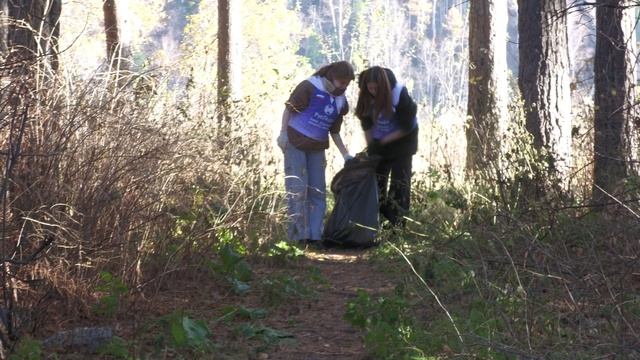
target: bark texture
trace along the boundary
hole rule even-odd
[[[545,154],[548,165],[547,179],[565,180],[571,166],[571,133],[572,129],[571,116],[570,77],[566,12],[565,0],[519,0],[518,20],[519,42],[519,74],[518,83],[524,103],[527,130],[532,135],[534,146]]]
[[[632,57],[635,39],[634,32],[634,7],[625,8],[631,5],[631,0],[598,0],[596,11],[596,44],[594,68],[595,81],[594,102],[595,107],[594,130],[594,184],[593,195],[596,202],[607,200],[611,196],[619,197],[625,179],[639,174],[638,152],[639,120],[636,100],[634,64]]]
[[[225,124],[230,122],[230,113],[231,77],[231,50],[230,3],[231,0],[218,0],[218,53],[217,76],[217,90],[218,118],[219,124]]]
[[[3,29],[0,33],[0,51],[6,56],[11,56],[10,62],[33,62],[39,59],[41,64],[48,66],[55,71],[58,67],[58,40],[60,33],[60,27],[59,23],[62,7],[61,0],[1,0],[0,7],[3,16],[1,25]]]
[[[468,124],[466,133],[467,143],[467,158],[466,165],[468,174],[484,169],[499,160],[500,148],[499,139],[502,127],[501,122],[505,119],[506,111],[507,90],[506,43],[506,24],[507,12],[505,6],[496,6],[493,0],[471,0],[469,17],[469,67]]]
[[[123,5],[119,0],[104,0],[103,5],[103,13],[106,47],[106,53],[111,69],[117,72],[128,69],[131,55],[128,42],[123,38],[124,24],[124,17],[121,12]]]

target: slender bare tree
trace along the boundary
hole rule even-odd
[[[8,28],[9,24],[8,20],[9,8],[8,0],[0,0],[0,55],[4,57],[7,55],[8,47]]]
[[[60,27],[60,18],[62,11],[62,0],[54,0],[49,2],[50,7],[46,13],[47,15],[43,24],[47,29],[46,33],[50,34],[49,38],[42,38],[46,43],[45,49],[50,49],[49,53],[51,54],[51,66],[54,72],[57,72],[59,65],[59,49]]]
[[[635,10],[630,0],[597,0],[596,11],[596,44],[594,68],[595,78],[594,104],[595,108],[594,128],[595,132],[594,143],[594,179],[593,198],[594,202],[608,201],[610,196],[617,197],[623,196],[622,189],[625,180],[630,176],[639,176],[640,168],[638,150],[640,121],[636,102],[635,79],[635,61],[631,58],[635,41],[634,31],[636,22],[634,14]]]
[[[128,42],[123,36],[124,18],[121,8],[125,5],[121,0],[104,0],[103,5],[104,26],[106,38],[106,54],[110,65],[110,69],[118,73],[122,70],[128,70],[129,68],[131,54]]]
[[[508,94],[506,54],[507,8],[503,6],[497,6],[493,0],[471,0],[469,15],[469,42],[468,125],[466,133],[467,143],[467,159],[466,166],[468,175],[487,167],[493,162],[499,160],[499,142],[498,137],[501,131],[501,123],[506,115],[506,107]]]
[[[568,50],[567,23],[565,8],[567,0],[518,0],[519,72],[518,83],[524,102],[527,130],[532,134],[534,146],[546,155],[548,173],[539,179],[546,182],[550,181],[557,184],[559,180],[565,180],[571,164],[571,118],[570,73]],[[539,184],[544,189],[547,184]]]
[[[231,77],[231,49],[230,0],[218,0],[218,41],[217,88],[218,120],[219,124],[226,124],[230,122],[230,113]]]

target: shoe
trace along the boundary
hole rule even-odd
[[[315,240],[305,239],[307,240],[303,240],[304,244],[309,248],[317,250],[325,250],[326,248],[322,240]]]

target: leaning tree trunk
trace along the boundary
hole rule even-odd
[[[566,183],[571,161],[571,119],[570,74],[568,50],[567,23],[565,10],[566,6],[565,0],[518,0],[519,61],[519,74],[518,83],[523,98],[527,129],[532,136],[534,145],[546,158],[546,174],[539,180],[548,184],[537,184],[544,188],[549,184]]]
[[[506,114],[507,85],[506,42],[506,29],[507,9],[503,6],[497,6],[493,0],[471,0],[469,15],[469,49],[468,126],[466,131],[467,145],[467,155],[466,168],[469,175],[492,166],[499,166],[500,148],[498,137],[501,131],[501,122]]]
[[[596,43],[594,69],[595,79],[594,105],[595,109],[594,128],[594,177],[593,200],[598,203],[621,195],[622,187],[626,178],[639,175],[638,142],[640,121],[636,104],[635,79],[635,63],[632,58],[634,41],[635,7],[625,8],[632,4],[630,0],[598,0],[596,11]]]

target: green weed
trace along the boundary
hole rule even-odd
[[[312,266],[308,268],[308,279],[312,281],[321,286],[328,286],[330,283],[328,279],[322,274],[320,269],[318,267]]]
[[[127,286],[118,278],[107,272],[100,272],[100,281],[95,290],[105,293],[94,306],[94,311],[101,315],[109,316],[113,316],[117,310],[122,296],[128,292]]]
[[[236,328],[236,332],[247,339],[257,339],[262,342],[262,346],[256,349],[257,352],[263,351],[270,346],[282,341],[290,341],[294,339],[293,335],[283,331],[277,330],[261,324],[243,323]]]
[[[168,342],[165,344],[165,335],[158,338],[156,342],[158,346],[169,345],[176,349],[187,349],[205,353],[215,349],[215,345],[210,339],[212,335],[206,323],[201,320],[194,320],[189,317],[178,312],[170,315],[162,319],[161,322],[166,331]]]
[[[12,353],[8,358],[10,360],[38,360],[43,359],[43,355],[42,343],[39,341],[29,337],[23,337],[17,344]]]
[[[250,265],[245,261],[243,256],[235,250],[231,244],[227,243],[221,247],[218,253],[219,257],[218,261],[210,261],[209,266],[213,273],[220,275],[229,283],[234,291],[239,294],[244,294],[250,290],[249,280],[251,280],[252,272]]]
[[[263,279],[261,284],[262,298],[264,302],[272,306],[284,303],[286,300],[294,298],[304,298],[312,296],[315,293],[301,282],[290,276],[284,275],[277,275],[271,278],[267,278]]]
[[[259,308],[255,309],[251,308],[247,308],[243,306],[227,306],[222,308],[223,315],[216,320],[217,321],[229,322],[237,317],[251,320],[264,319],[267,315],[267,310]]]
[[[363,290],[358,290],[356,298],[348,303],[345,319],[353,325],[366,331],[365,340],[365,345],[370,353],[376,358],[391,359],[411,359],[413,355],[420,355],[421,351],[414,347],[416,335],[416,328],[411,316],[405,299],[397,293],[391,296],[374,299]]]
[[[224,228],[216,231],[216,237],[218,241],[215,250],[219,252],[225,250],[223,249],[228,248],[239,255],[246,256],[248,252],[247,245],[243,243],[239,237],[237,237],[231,229]]]
[[[130,359],[129,352],[129,344],[123,339],[119,337],[113,337],[110,342],[100,348],[99,351],[100,355],[105,355],[113,357],[117,359]]]
[[[279,241],[281,242],[276,243],[267,250],[267,256],[275,260],[278,264],[283,265],[296,260],[304,256],[304,251],[298,247],[284,241]]]

